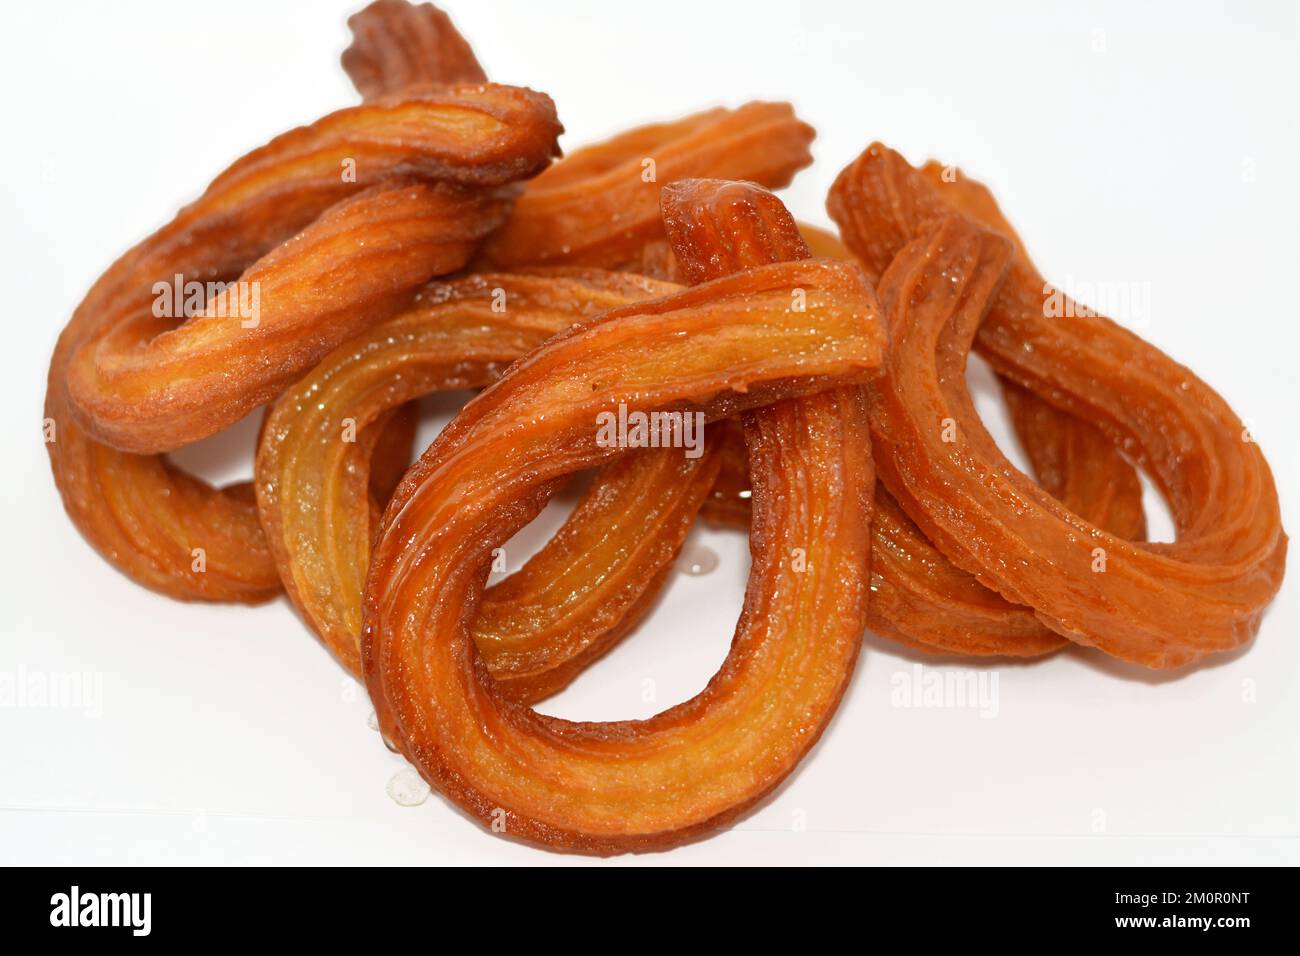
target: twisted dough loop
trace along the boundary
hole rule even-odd
[[[68,420],[66,398],[55,395],[49,406],[65,437],[64,468],[53,466],[70,514],[92,543],[120,568],[140,582],[180,598],[258,601],[278,591],[278,577],[245,485],[219,492],[152,456],[130,455],[84,440],[79,426]],[[355,40],[344,56],[344,66],[371,108],[438,93],[430,84],[481,83],[484,75],[469,47],[444,14],[431,6],[380,0],[349,20]],[[711,123],[708,135],[686,138],[683,171],[720,173],[719,163],[751,162],[741,173],[779,183],[808,161],[805,145],[812,132],[792,118],[787,107],[747,107],[726,121]],[[169,279],[179,270],[200,280],[233,278],[329,204],[304,189],[304,196],[284,192],[271,212],[281,217],[279,224],[233,215],[225,223],[229,255],[218,264],[206,265],[193,248],[187,260],[176,259],[154,270]],[[98,343],[82,357],[81,401],[93,405],[106,385],[126,387],[152,369],[135,353],[141,327],[126,321],[113,340],[124,348],[110,351]],[[647,132],[655,142],[666,132],[698,126],[702,116],[683,123],[648,128],[584,151],[554,168],[556,182],[592,176],[594,156],[638,161]],[[104,422],[97,426],[114,432],[116,441],[142,450],[194,439],[193,422],[171,420],[146,439],[141,422]],[[789,146],[782,168],[768,175],[732,146],[779,134]],[[251,179],[288,139],[310,140],[310,129],[289,134],[233,167],[204,197],[210,210],[219,183]],[[676,263],[663,241],[648,240],[640,252],[615,235],[622,255],[645,260],[661,255]],[[220,405],[191,389],[189,415],[205,416]],[[347,144],[360,177],[382,167]],[[150,364],[164,357],[160,345],[183,345],[184,336],[170,334],[151,346]],[[250,392],[236,395],[224,419],[259,399]],[[638,202],[639,215],[658,223],[655,197]],[[174,410],[169,393],[153,397],[153,412]],[[57,356],[51,374],[64,389],[62,369],[68,358]],[[101,412],[136,413],[128,405],[104,403]],[[206,567],[196,571],[196,544],[206,553]],[[99,370],[120,373],[117,381],[99,380]],[[324,188],[340,182],[326,167]],[[268,380],[260,391],[269,395],[277,387]],[[247,238],[256,241],[241,250],[235,241]],[[374,445],[375,435],[362,435],[366,448]],[[400,439],[380,446],[401,449]],[[96,307],[89,299],[83,312],[93,313]],[[712,111],[710,118],[722,118],[728,111]]]
[[[1070,320],[1051,319],[1043,303],[1053,292],[1029,262],[1018,242],[1007,241],[1005,283],[986,296],[987,314],[979,321],[977,301],[966,304],[917,299],[934,268],[950,268],[954,288],[994,268],[940,248],[945,237],[967,249],[976,241],[949,218],[956,211],[980,217],[997,232],[1006,228],[988,192],[970,182],[950,192],[882,146],[874,145],[839,176],[827,203],[849,246],[873,273],[894,259],[881,283],[897,344],[873,402],[873,432],[882,479],[912,518],[948,558],[1012,601],[1029,605],[1048,627],[1072,640],[1151,667],[1179,666],[1238,645],[1256,632],[1263,609],[1279,588],[1287,550],[1272,477],[1263,456],[1226,403],[1195,375],[1108,319],[1072,309]],[[959,372],[972,341],[996,371],[1077,418],[1091,420],[1150,473],[1170,504],[1177,532],[1175,544],[1150,544],[1119,537],[1074,513],[1007,463],[973,412]],[[941,441],[939,418],[956,421],[957,442]]]
[[[92,433],[119,448],[140,453],[167,451],[216,433],[274,397],[330,349],[391,314],[430,276],[454,271],[465,264],[480,238],[506,218],[508,202],[476,191],[454,191],[418,182],[373,189],[332,207],[296,237],[271,251],[242,273],[239,285],[255,289],[260,309],[248,319],[229,299],[254,296],[234,286],[181,326],[146,314],[126,315],[74,355],[67,371],[69,393],[79,412],[94,412]]]
[[[292,245],[277,249],[240,280],[262,283],[263,314],[251,329],[223,295],[198,317],[167,331],[139,301],[150,302],[154,280],[169,280],[200,255],[190,244],[170,255],[164,244],[173,237],[200,243],[205,229],[219,228],[228,243],[231,231],[253,231],[266,218],[301,226],[364,185],[409,177],[493,187],[535,174],[551,160],[560,129],[550,99],[522,88],[479,86],[444,88],[339,111],[314,124],[285,134],[231,166],[172,225],[145,242],[157,273],[79,343],[66,369],[69,393],[82,426],[94,437],[124,450],[146,453],[170,450],[214,433],[273,396],[339,342],[391,312],[396,299],[434,275],[461,267],[479,239],[504,219],[508,206],[478,191],[459,195],[420,184],[363,194],[319,220]]]
[[[713,827],[751,805],[787,774],[820,733],[842,692],[858,648],[867,596],[866,556],[872,476],[862,397],[857,389],[841,389],[816,402],[771,403],[871,373],[883,343],[872,294],[856,267],[819,261],[765,266],[648,303],[619,309],[550,340],[467,406],[408,473],[385,516],[367,584],[362,652],[366,679],[384,731],[432,783],[470,812],[508,834],[558,847],[602,852],[670,845]],[[638,409],[702,410],[711,420],[770,404],[747,423],[756,477],[753,574],[728,662],[701,695],[648,721],[578,724],[547,718],[499,696],[474,648],[471,626],[492,550],[535,515],[555,480],[614,453],[595,443],[595,415],[621,402]],[[810,568],[796,572],[789,558],[794,548],[808,549]],[[794,288],[806,291],[806,315],[789,310]]]
[[[195,203],[109,268],[71,318],[52,359],[45,409],[57,429],[51,462],[69,514],[95,546],[137,580],[182,598],[257,601],[285,585],[297,608],[343,665],[365,679],[385,733],[433,785],[496,830],[556,848],[601,852],[667,847],[727,822],[770,792],[805,756],[831,718],[853,670],[864,626],[928,652],[1035,657],[1075,641],[1154,667],[1177,666],[1249,639],[1281,581],[1286,545],[1268,465],[1222,400],[1188,371],[1105,319],[1046,320],[1047,287],[987,189],[934,163],[918,170],[876,145],[839,176],[828,202],[847,242],[796,221],[763,187],[704,175],[782,186],[809,161],[812,132],[785,103],[753,103],[637,128],[550,165],[561,128],[545,95],[489,83],[470,46],[436,7],[379,0],[349,20],[355,39],[342,61],[365,103],[279,137],[230,166]],[[525,705],[559,689],[631,630],[651,606],[696,515],[749,528],[754,563],[728,660],[701,694],[644,722],[576,723],[540,716]],[[275,396],[258,443],[256,486],[214,490],[155,455],[213,433]],[[622,452],[598,440],[598,416],[626,405],[645,413],[702,414],[713,424],[700,459],[666,448]],[[577,469],[597,467],[592,484],[558,534],[517,573],[486,589],[493,557]],[[979,420],[964,380],[972,346],[993,365],[1038,484],[1009,465]],[[153,286],[174,277],[257,286],[266,309],[245,327],[231,291],[210,295],[197,315],[153,316]],[[484,388],[403,478],[416,428],[412,400],[437,389]],[[1178,542],[1147,544],[1136,463],[1146,466],[1172,505]],[[470,275],[430,283],[467,265]]]
[[[70,373],[77,364],[79,397],[105,417],[90,419],[96,434],[108,433],[143,451],[195,441],[194,416],[206,418],[209,431],[233,420],[249,402],[240,382],[219,395],[193,394],[181,425],[176,424],[175,377],[153,377],[127,354],[99,351],[102,343],[160,330],[152,316],[153,285],[179,274],[199,282],[236,279],[257,260],[287,282],[267,309],[306,320],[319,293],[311,282],[344,272],[352,254],[365,259],[383,249],[407,264],[385,285],[382,274],[364,291],[343,283],[343,298],[333,303],[336,327],[314,327],[307,339],[279,338],[269,326],[243,330],[238,317],[212,330],[238,348],[255,349],[254,379],[263,396],[301,372],[350,331],[359,314],[369,322],[382,317],[383,307],[436,272],[463,263],[471,236],[491,227],[505,213],[501,199],[419,184],[400,190],[396,184],[413,173],[447,174],[485,183],[502,182],[550,161],[559,129],[550,100],[526,90],[458,89],[336,113],[319,123],[281,136],[237,162],[170,223],[119,259],[92,288],[60,337],[51,362],[45,413],[55,424],[55,440],[48,445],[52,469],[67,511],[83,535],[114,565],[141,583],[182,599],[260,601],[279,590],[278,577],[246,488],[217,491],[154,456],[133,455],[102,444],[82,427],[87,409],[72,407]],[[101,390],[99,359],[123,360],[130,384],[156,396],[151,405],[135,391],[114,403],[112,387]],[[203,346],[184,326],[153,339],[158,351]],[[386,218],[396,229],[368,251],[357,245]],[[324,241],[321,262],[300,253],[315,239]],[[309,230],[296,248],[274,249],[303,229]],[[443,237],[429,234],[438,223],[452,229]],[[344,175],[346,161],[354,163],[355,183]],[[268,363],[262,348],[268,344],[279,359]],[[314,222],[343,199],[351,203]],[[489,103],[482,113],[473,105],[480,97]]]
[[[256,484],[263,522],[289,595],[329,649],[348,669],[358,673],[362,584],[369,564],[372,539],[369,443],[348,441],[348,428],[368,431],[401,404],[434,390],[485,386],[497,378],[505,366],[572,324],[575,318],[677,291],[677,287],[625,274],[571,270],[524,275],[477,275],[428,287],[413,307],[336,350],[278,400],[268,414],[259,447]],[[645,449],[605,465],[559,533],[518,572],[486,592],[475,626],[475,641],[501,693],[530,702],[556,691],[627,632],[652,602],[716,474],[719,460],[711,448],[698,458],[686,458],[676,449]]]
[[[875,633],[927,653],[984,656],[1035,657],[1054,652],[1069,643],[1037,620],[1032,608],[1010,602],[949,561],[904,512],[882,484],[876,486],[872,532],[872,595],[867,626]],[[1041,486],[1069,503],[1075,512],[1124,537],[1139,538],[1146,532],[1137,473],[1103,434],[1082,420],[1059,411],[1012,383],[1003,384],[1017,434],[1034,464]],[[734,527],[748,526],[750,491],[743,437],[737,429],[723,434],[720,475],[702,512],[707,520]],[[830,258],[853,259],[852,253],[829,233],[801,223],[800,231],[812,250]]]

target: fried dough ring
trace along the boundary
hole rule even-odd
[[[458,50],[469,47],[442,13],[429,5],[415,7],[400,0],[379,0],[349,22],[358,38],[353,47],[360,47],[373,28],[395,34],[406,28],[407,19],[416,18],[425,21],[409,31],[424,38],[418,56],[408,43],[395,42],[383,36],[369,42],[364,59],[385,65],[366,69],[392,77],[387,82],[370,85],[364,72],[356,76],[348,54],[360,59],[360,53],[345,52],[345,66],[360,91],[389,92],[406,84],[417,73],[430,81],[445,82],[474,78],[464,73],[482,69],[474,59],[469,67]],[[625,168],[707,120],[721,117],[726,111],[718,109],[670,123],[640,127],[584,149],[552,166],[538,187],[571,187],[621,166]],[[749,523],[749,485],[743,436],[737,422],[734,441],[724,443],[739,460],[739,468],[725,469],[734,485],[714,489],[704,505],[707,519],[747,528]],[[629,259],[627,249],[604,257],[619,261],[617,267],[646,276],[679,283],[684,281],[678,259],[660,228],[657,204],[651,213],[655,226]],[[799,228],[815,257],[853,259],[852,255],[831,232],[800,222]],[[714,172],[699,164],[694,175]],[[359,22],[370,17],[381,27]],[[784,185],[777,176],[768,185]]]
[[[900,340],[872,407],[881,476],[911,517],[950,559],[1011,600],[1030,605],[1042,622],[1071,640],[1150,667],[1176,667],[1236,646],[1255,634],[1263,610],[1280,585],[1287,550],[1272,477],[1261,453],[1223,400],[1189,371],[1108,319],[1083,314],[1063,321],[1047,318],[1043,303],[1051,291],[1015,244],[1002,255],[1009,274],[978,325],[980,303],[915,298],[934,286],[934,268],[949,268],[956,287],[976,280],[969,248],[990,244],[944,218],[952,213],[945,194],[893,152],[875,144],[839,176],[828,203],[847,243],[872,270],[915,232],[927,236],[929,262],[915,247],[881,282],[889,291],[891,330]],[[994,369],[1075,417],[1089,419],[1150,472],[1171,506],[1178,538],[1174,544],[1149,544],[1120,538],[1083,519],[1018,472],[1000,453],[975,414],[958,373],[972,338]],[[958,441],[941,443],[936,412],[956,420]]]
[[[368,484],[370,448],[366,440],[346,441],[347,429],[363,435],[399,405],[434,390],[485,387],[510,363],[584,316],[677,291],[678,287],[621,273],[571,271],[536,275],[478,275],[429,286],[412,308],[338,348],[269,409],[259,447],[256,484],[262,521],[289,596],[329,649],[348,669],[358,674],[362,592],[372,541]],[[563,528],[522,569],[486,592],[474,630],[479,649],[502,694],[529,702],[557,691],[625,634],[652,602],[716,474],[719,460],[712,450],[693,460],[672,449],[645,449],[604,466]]]
[[[1141,484],[1136,471],[1102,432],[1085,421],[1059,410],[1009,379],[999,377],[999,383],[1017,438],[1029,458],[1039,484],[1075,512],[1114,534],[1134,541],[1147,535]],[[951,187],[969,196],[969,208],[984,210],[986,226],[1012,239],[1023,257],[1023,245],[996,208],[986,190],[964,178]],[[802,222],[799,227],[814,257],[852,259],[856,258],[835,234]],[[718,500],[747,487],[740,476],[728,475],[726,464],[719,480],[730,488],[713,497]],[[944,182],[944,168],[931,162],[922,170],[937,183]],[[877,486],[877,508],[888,492]],[[901,514],[891,498],[884,507]],[[733,504],[730,509],[737,514],[741,511]]]
[[[692,522],[718,460],[711,448],[698,463],[651,449],[632,454],[601,469],[584,498],[554,540],[516,574],[487,592],[476,626],[476,639],[487,666],[505,695],[531,701],[556,691],[629,630],[652,602]],[[259,467],[263,521],[292,599],[326,644],[350,670],[358,667],[360,584],[369,560],[369,537],[364,533],[366,510],[357,475],[363,474],[364,444],[340,456],[337,437],[300,427],[313,407],[282,401],[276,408],[277,427],[265,433]],[[435,8],[381,0],[349,21],[356,39],[343,62],[363,96],[383,95],[416,83],[483,79],[481,68],[449,20]],[[581,153],[553,172],[553,185],[578,182],[623,163],[639,160],[646,146],[662,143],[664,129],[647,127]],[[473,306],[481,316],[486,306],[461,292],[472,287],[480,298],[485,286],[464,284],[448,301],[429,308],[416,322],[431,329],[448,322],[451,311]],[[642,256],[659,258],[659,266],[636,271],[676,276],[677,261],[665,239],[647,242]],[[330,502],[309,512],[280,508],[279,476],[284,475],[288,498]],[[337,453],[333,460],[306,468],[309,435]],[[326,360],[332,371],[311,374],[295,392],[327,379],[335,389],[345,373]],[[452,381],[481,385],[496,376],[496,367],[466,377],[467,364]],[[482,315],[481,332],[516,327],[494,315]],[[513,319],[530,304],[526,291],[510,291]],[[520,336],[505,333],[493,355],[498,362]],[[329,400],[325,406],[352,419],[350,402]],[[363,366],[369,375],[383,375],[379,360],[368,356]],[[454,350],[450,335],[438,343],[448,363]],[[483,351],[481,336],[475,336],[466,360]],[[398,319],[392,324],[409,332],[415,325]],[[525,281],[497,275],[491,282]],[[422,387],[435,387],[433,380],[422,376]],[[650,211],[658,224],[657,202]],[[382,341],[382,329],[369,338]]]
[[[66,368],[68,391],[81,425],[91,437],[127,451],[145,454],[169,450],[216,433],[277,393],[337,343],[392,311],[393,301],[432,276],[461,267],[472,244],[497,225],[506,208],[471,195],[438,204],[427,186],[416,186],[430,197],[423,206],[397,203],[401,193],[348,207],[353,215],[314,224],[316,246],[308,249],[307,233],[295,246],[276,251],[240,280],[267,284],[262,296],[270,311],[253,329],[227,317],[229,293],[208,304],[205,313],[162,333],[148,308],[141,310],[138,296],[149,296],[152,282],[128,292],[76,348]],[[356,190],[345,174],[351,161],[358,182],[410,177],[492,187],[534,174],[550,162],[559,130],[549,98],[523,89],[480,85],[442,87],[345,109],[279,137],[235,163],[214,181],[201,199],[143,245],[149,264],[163,267],[153,279],[169,280],[193,254],[189,248],[167,255],[166,242],[200,238],[222,216],[222,235],[250,228],[245,219],[269,200],[287,209],[275,214],[302,224]],[[352,281],[370,275],[368,287]],[[372,206],[375,222],[365,231]]]
[[[468,166],[474,157],[498,157],[489,179],[502,177],[513,164],[501,135],[479,147],[462,131],[440,136],[436,123],[412,132],[410,110],[396,101],[369,114],[350,113],[282,136],[240,161],[168,225],[119,259],[90,291],[61,336],[50,364],[45,415],[54,423],[55,440],[48,444],[52,470],[68,513],[87,540],[120,570],[144,585],[181,599],[259,602],[279,591],[278,575],[263,538],[251,494],[240,486],[219,492],[155,456],[131,455],[92,440],[73,417],[67,393],[67,367],[76,353],[112,329],[120,318],[149,314],[153,283],[179,272],[200,281],[232,278],[339,202],[362,189],[412,170]],[[453,205],[482,204],[481,229],[497,217],[499,201],[447,195],[438,200],[419,187],[428,202],[406,205],[411,211],[450,210]],[[549,100],[521,90],[517,106],[537,109],[534,125],[558,131]],[[414,101],[412,110],[430,122],[448,101],[443,97]],[[339,153],[356,162],[357,183],[342,182]],[[514,138],[525,145],[537,134],[521,129]],[[529,162],[540,165],[553,146],[553,142]],[[324,351],[319,345],[301,350],[300,357]],[[451,92],[451,102],[478,94]]]
[[[884,337],[873,317],[873,294],[852,266],[810,261],[766,266],[664,298],[611,312],[550,340],[467,406],[406,476],[386,514],[367,584],[363,651],[366,679],[384,731],[433,784],[493,829],[557,848],[602,852],[656,848],[683,841],[739,814],[784,778],[816,739],[841,695],[859,646],[867,593],[866,561],[872,475],[860,388],[840,388],[809,401],[780,402],[746,418],[756,480],[752,579],[731,654],[708,688],[692,700],[646,721],[593,724],[553,720],[499,696],[475,650],[471,630],[491,551],[536,514],[553,482],[612,453],[594,443],[595,414],[624,401],[639,409],[700,409],[713,420],[832,384],[825,376],[862,378],[879,359]],[[807,315],[788,308],[794,288],[806,290]],[[789,559],[794,548],[806,549],[810,567],[800,574]]]
[[[1058,650],[1069,643],[1037,621],[1031,608],[1011,603],[947,560],[903,511],[882,484],[877,484],[872,532],[872,598],[867,626],[875,633],[926,653],[984,656],[1037,657]],[[1077,512],[1116,534],[1137,539],[1146,534],[1140,486],[1135,470],[1118,453],[1110,441],[1085,422],[1058,411],[1012,383],[1003,382],[1003,388],[1018,436],[1034,464],[1041,485],[1059,498],[1070,501]],[[733,431],[722,436],[722,469],[702,513],[706,520],[734,527],[749,526],[749,487],[743,438]],[[806,224],[799,228],[811,248],[826,257],[852,259],[852,254],[833,234]]]

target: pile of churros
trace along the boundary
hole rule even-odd
[[[1271,470],[1238,415],[1197,376],[1130,332],[1083,307],[1059,316],[1045,305],[1060,294],[1038,272],[988,190],[950,165],[917,166],[873,143],[839,175],[826,202],[839,236],[799,223],[773,193],[811,162],[812,131],[787,104],[756,102],[638,128],[559,159],[557,111],[545,93],[489,82],[469,45],[436,7],[379,0],[349,20],[355,39],[342,61],[363,101],[281,135],[237,160],[169,223],[123,255],[95,283],[61,334],[50,366],[45,416],[51,467],[68,514],[88,541],[129,578],[179,600],[260,603],[284,591],[327,650],[367,686],[384,736],[440,792],[497,834],[571,852],[655,850],[704,835],[745,812],[793,771],[827,725],[848,685],[865,629],[934,654],[1033,658],[1075,643],[1152,668],[1180,667],[1251,640],[1283,577],[1286,547]],[[543,716],[529,706],[560,689],[633,630],[654,603],[696,519],[748,529],[753,565],[729,656],[701,694],[648,720],[585,724]],[[219,432],[264,405],[253,482],[217,489],[175,467],[165,454]],[[521,570],[487,588],[493,557],[579,471],[593,474],[565,525]],[[964,374],[972,349],[996,371],[1033,476],[1010,464],[977,416]],[[599,422],[627,411],[706,423],[696,452],[608,441]],[[412,465],[417,399],[443,389],[477,393]],[[1164,493],[1177,530],[1174,543],[1147,543],[1138,468]]]

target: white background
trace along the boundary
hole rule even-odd
[[[4,528],[0,672],[90,671],[103,676],[102,712],[0,708],[0,862],[583,863],[488,836],[435,795],[418,807],[397,806],[385,789],[402,764],[367,726],[370,704],[280,599],[259,609],[179,604],[137,587],[96,557],[63,515],[39,436],[46,363],[56,335],[85,290],[118,253],[165,221],[230,161],[274,134],[355,101],[337,62],[353,2],[44,3],[4,8],[4,175],[0,182],[7,343],[3,346]],[[1062,283],[1140,283],[1152,296],[1143,334],[1223,391],[1269,454],[1292,530],[1297,487],[1295,279],[1300,253],[1299,19],[1294,4],[1105,4],[568,2],[465,2],[450,7],[493,78],[551,92],[575,146],[639,122],[759,97],[788,98],[819,131],[816,167],[802,174],[786,199],[801,217],[824,223],[823,195],[837,171],[876,137],[916,160],[938,155],[991,183],[1045,274]],[[728,832],[667,854],[619,858],[616,863],[1083,863],[1300,862],[1300,607],[1289,582],[1248,650],[1188,674],[1150,675],[1077,651],[1032,665],[984,668],[999,680],[996,717],[971,708],[905,708],[890,699],[915,659],[869,636],[852,688],[824,741],[773,799]],[[748,565],[743,537],[696,532],[722,559],[713,575],[676,578],[653,620],[545,709],[570,718],[642,717],[696,693],[725,656]],[[255,421],[183,454],[180,459],[214,480],[249,476]],[[977,366],[972,373],[982,408],[1001,437],[999,404]]]

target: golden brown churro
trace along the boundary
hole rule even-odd
[[[548,341],[463,409],[408,474],[386,512],[367,585],[362,653],[366,679],[384,731],[433,784],[488,825],[550,846],[600,852],[670,846],[732,817],[777,785],[815,741],[840,698],[856,658],[867,604],[870,503],[873,478],[862,390],[832,386],[868,376],[880,361],[884,338],[872,294],[856,266],[823,260],[763,264],[665,298],[613,310]],[[480,667],[471,625],[493,550],[535,515],[562,476],[611,456],[595,440],[593,421],[621,403],[719,418],[757,409],[745,422],[755,494],[750,587],[729,657],[702,694],[647,721],[581,725],[546,717],[499,695]],[[753,185],[689,183],[665,192],[666,219],[686,226],[689,235],[736,235],[737,223],[752,237],[778,234],[803,242],[780,202]],[[779,258],[786,246],[760,246],[757,239],[706,254],[719,273]],[[788,557],[795,546],[814,556],[798,571]],[[806,311],[789,309],[793,289],[805,292]],[[758,220],[778,223],[778,229],[748,231]],[[737,190],[749,212],[735,216]]]
[[[827,726],[849,682],[865,629],[930,653],[1031,658],[1077,643],[1150,667],[1179,667],[1252,638],[1283,577],[1287,541],[1268,464],[1229,406],[1199,378],[1138,337],[1084,308],[1052,315],[1061,293],[1044,282],[987,188],[946,166],[915,167],[876,143],[838,176],[827,203],[840,235],[797,221],[773,193],[809,162],[813,131],[784,103],[754,102],[633,129],[554,162],[562,129],[546,94],[489,83],[471,47],[437,7],[378,0],[348,20],[355,37],[342,62],[364,102],[287,133],[236,161],[174,219],[112,264],[72,316],[52,356],[44,414],[52,470],[69,515],[91,544],[134,580],[180,599],[262,601],[284,587],[301,616],[345,669],[364,680],[386,739],[447,797],[496,832],[554,849],[600,853],[666,848],[706,833],[749,809],[793,772]],[[647,720],[586,723],[541,716],[528,705],[556,692],[633,630],[660,595],[687,535],[697,519],[748,530],[753,567],[727,661],[700,694]],[[162,454],[213,434],[266,404],[253,481],[217,490],[177,469]],[[981,422],[965,381],[972,349],[993,367],[1033,478],[1013,467]],[[591,480],[556,535],[509,576],[508,543],[578,471]],[[481,389],[411,466],[422,395]],[[1139,467],[1170,503],[1177,541],[1148,543]],[[664,424],[653,442],[629,440],[621,431],[631,414]]]

